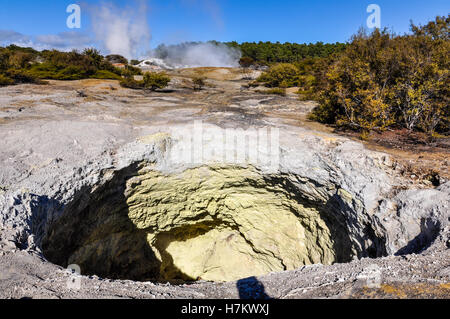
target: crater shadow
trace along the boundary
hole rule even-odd
[[[83,275],[96,275],[104,278],[164,282],[184,283],[199,280],[184,273],[174,265],[173,258],[167,251],[171,241],[184,241],[203,234],[222,223],[217,220],[199,225],[179,228],[166,233],[159,233],[150,244],[147,238],[153,229],[138,229],[129,216],[129,207],[127,203],[127,182],[138,174],[139,170],[144,163],[136,163],[116,172],[110,180],[98,187],[85,187],[77,192],[73,200],[64,207],[61,216],[49,225],[41,244],[44,255],[50,262],[66,267],[70,264],[78,264]],[[359,257],[377,257],[383,254],[383,239],[377,237],[370,227],[361,231],[364,237],[350,233],[349,229],[356,226],[351,225],[348,216],[352,212],[352,208],[336,194],[325,203],[308,199],[305,194],[301,194],[297,186],[285,176],[264,176],[265,183],[272,189],[281,187],[288,197],[307,208],[316,210],[329,229],[337,262],[342,263],[350,261],[356,241],[360,243],[372,243],[371,247],[363,247]],[[268,298],[264,291],[264,286],[257,281],[254,276],[237,282],[241,298],[252,298],[260,296],[264,299]],[[48,199],[46,206],[56,210],[59,204]],[[35,219],[39,219],[43,213],[42,209],[36,209]],[[41,232],[44,224],[35,223]],[[292,209],[292,213],[301,218],[300,213]],[[253,181],[247,181],[251,186],[260,187],[260,185],[252,185]],[[317,189],[324,186],[316,184]]]
[[[298,188],[286,176],[276,177],[265,177],[265,182],[271,185],[275,186],[277,185],[288,191],[288,197],[292,200],[294,200],[305,208],[317,210],[322,220],[323,220],[330,232],[331,238],[333,242],[333,250],[336,255],[336,263],[345,263],[351,261],[352,257],[352,250],[353,244],[351,240],[346,221],[346,217],[342,214],[342,210],[350,211],[351,209],[337,194],[332,197],[326,202],[313,201],[307,198],[300,193]],[[302,218],[297,211],[291,210],[292,213],[300,219]],[[323,187],[319,184],[314,185],[318,188]],[[314,183],[314,181],[309,182]]]
[[[395,253],[395,256],[402,256],[410,254],[417,254],[422,252],[429,248],[434,242],[439,235],[441,227],[440,222],[436,222],[429,218],[421,218],[421,232],[404,247],[399,250]]]
[[[147,241],[148,230],[142,230],[137,228],[130,219],[128,215],[129,211],[125,195],[127,180],[137,175],[139,164],[135,164],[120,171],[109,181],[97,189],[86,187],[77,193],[76,198],[65,207],[61,217],[51,224],[42,241],[42,250],[45,257],[51,262],[66,268],[69,264],[78,264],[83,275],[96,275],[103,278],[142,281],[168,282],[161,275],[161,262],[157,257]]]

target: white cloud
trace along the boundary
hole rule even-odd
[[[24,46],[28,46],[32,43],[31,38],[32,37],[27,36],[15,31],[11,30],[0,30],[0,43],[1,45],[5,45],[14,44]]]
[[[0,30],[0,45],[5,46],[12,44],[24,47],[32,47],[39,50],[55,48],[61,50],[66,51],[74,49],[82,49],[94,45],[94,40],[86,34],[84,33],[74,31],[64,32],[56,34],[32,36],[24,35],[18,32],[10,30]]]
[[[56,34],[44,35],[40,35],[35,38],[35,42],[38,46],[43,47],[62,49],[82,49],[93,45],[95,41],[88,35],[84,33],[75,31],[69,31]]]

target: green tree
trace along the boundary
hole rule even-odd
[[[450,40],[450,13],[447,17],[441,16],[436,17],[435,21],[431,21],[424,26],[419,26],[415,25],[411,21],[411,29],[414,34],[420,36],[430,36],[435,40],[439,39],[446,40]]]
[[[361,31],[355,35],[345,51],[332,62],[327,69],[324,85],[318,95],[320,104],[312,113],[311,118],[324,122],[331,123],[364,131],[369,131],[374,129],[383,130],[390,127],[404,127],[411,131],[419,130],[432,135],[437,131],[448,132],[449,114],[449,71],[450,41],[443,30],[448,30],[448,21],[438,17],[436,21],[423,27],[412,26],[413,34],[398,36],[377,30],[368,35]]]
[[[116,54],[113,54],[106,56],[106,60],[111,63],[115,63],[128,64],[128,60],[124,57],[120,55]]]
[[[252,66],[255,62],[251,57],[242,57],[239,61],[240,66],[244,68],[248,68]]]
[[[93,48],[88,48],[83,51],[83,54],[91,58],[94,66],[99,69],[104,58],[97,49]]]

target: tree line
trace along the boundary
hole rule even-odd
[[[347,43],[326,43],[320,42],[307,44],[289,43],[282,43],[278,42],[274,43],[270,42],[246,42],[242,43],[232,42],[227,42],[226,45],[240,49],[243,58],[248,58],[257,64],[269,65],[275,63],[292,63],[299,62],[307,58],[324,58],[336,53],[341,52],[346,49]]]

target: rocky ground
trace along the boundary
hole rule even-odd
[[[247,83],[237,69],[200,69],[175,71],[171,85],[166,91],[152,93],[121,88],[116,81],[87,80],[66,82],[50,81],[48,85],[23,85],[0,88],[0,298],[323,298],[448,298],[450,294],[450,231],[449,227],[450,185],[448,181],[448,151],[444,146],[429,157],[427,149],[422,152],[399,151],[336,134],[329,128],[306,120],[307,113],[314,107],[314,102],[300,102],[293,93],[286,96],[269,95],[242,86]],[[174,165],[167,161],[167,152],[179,143],[174,136],[201,120],[207,126],[224,129],[229,128],[272,127],[280,130],[281,165],[276,173],[257,163],[247,163],[266,176],[285,180],[295,189],[288,192],[301,193],[303,205],[307,202],[338,216],[348,234],[348,244],[341,246],[350,251],[353,261],[326,266],[318,264],[225,283],[199,281],[189,284],[142,282],[101,278],[95,275],[75,276],[69,271],[46,260],[42,247],[48,232],[62,216],[79,215],[93,203],[92,194],[112,180],[122,170],[136,163],[149,163],[164,174],[175,174],[201,165],[185,163]],[[199,73],[208,77],[208,85],[203,91],[193,91],[189,77]],[[424,172],[424,166],[433,166],[439,176],[438,182]],[[217,140],[205,143],[205,150],[212,149]],[[212,155],[208,162],[220,163],[221,159]]]

